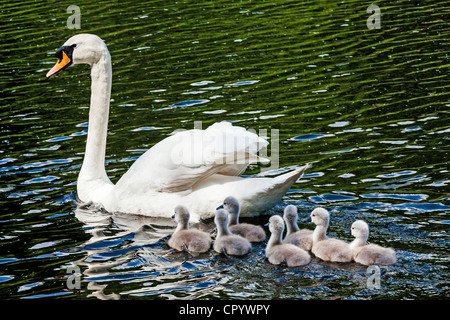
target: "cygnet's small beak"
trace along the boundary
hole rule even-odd
[[[270,222],[268,222],[265,224],[263,225],[267,227],[268,225],[269,227]]]
[[[171,216],[172,219],[176,218],[175,217],[175,214]]]
[[[220,206],[216,208],[216,210],[223,209],[224,208],[223,204],[221,205]]]

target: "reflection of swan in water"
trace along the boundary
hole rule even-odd
[[[103,211],[99,208],[92,205],[80,205],[75,211],[76,218],[84,224],[84,230],[90,237],[87,241],[73,249],[86,253],[83,258],[72,263],[80,267],[82,273],[81,280],[82,289],[87,282],[88,297],[94,297],[104,300],[120,299],[121,292],[116,292],[109,294],[104,294],[107,287],[117,274],[134,275],[128,272],[129,265],[138,265],[143,272],[150,274],[159,272],[164,273],[168,270],[179,267],[186,259],[185,253],[173,253],[169,248],[166,242],[176,226],[173,219],[145,217],[140,215],[120,214],[112,214]],[[158,290],[168,284],[162,284],[155,287],[146,287],[128,293],[133,294],[148,290]],[[211,232],[214,227],[213,223],[208,224],[198,223],[203,228]]]
[[[100,203],[108,212],[118,212],[168,218],[172,217],[174,204],[185,204],[193,213],[191,219],[196,221],[200,218],[212,218],[217,204],[230,194],[234,194],[241,204],[241,216],[261,214],[275,206],[292,185],[301,177],[306,167],[302,167],[273,178],[266,177],[244,178],[238,176],[252,163],[269,161],[258,156],[258,151],[267,146],[268,141],[241,127],[237,127],[228,122],[215,123],[203,131],[197,129],[178,132],[159,142],[138,158],[115,185],[108,178],[105,168],[105,156],[112,78],[111,58],[105,43],[98,36],[90,34],[79,34],[70,38],[56,53],[58,61],[47,74],[47,78],[73,64],[89,64],[91,68],[91,98],[86,148],[83,162],[77,182],[77,191],[79,199],[84,202]]]

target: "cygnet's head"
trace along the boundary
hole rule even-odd
[[[288,205],[284,210],[284,214],[283,216],[284,220],[292,224],[296,223],[296,222],[298,218],[297,211],[297,207],[293,205]]]
[[[227,210],[223,209],[220,209],[216,211],[214,221],[217,227],[222,226],[226,226],[228,223],[229,217],[228,219],[228,214]]]
[[[190,216],[190,214],[187,208],[188,207],[186,207],[182,205],[178,205],[177,207],[176,205],[174,212],[176,213],[171,217],[176,219],[175,220],[175,221],[180,224],[187,224],[189,220]]]
[[[223,204],[218,208],[222,208],[228,211],[230,215],[238,215],[239,213],[240,207],[239,202],[236,198],[232,196],[229,196],[224,199]]]
[[[97,36],[92,34],[77,34],[66,41],[56,52],[56,57],[58,61],[51,70],[47,73],[46,77],[48,78],[73,64],[87,64],[92,65],[98,62],[102,58],[108,57],[109,53],[103,40]]]
[[[356,238],[367,238],[369,233],[369,227],[367,223],[361,220],[358,220],[354,222],[351,227],[351,234]]]
[[[284,230],[284,223],[283,219],[279,216],[278,215],[274,215],[269,218],[269,229],[271,233],[282,233]]]
[[[322,226],[327,226],[329,221],[329,213],[326,209],[322,208],[316,208],[310,213],[311,220],[314,224]]]

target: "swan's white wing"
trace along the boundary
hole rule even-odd
[[[268,144],[266,140],[241,127],[232,126],[229,122],[216,123],[204,130],[195,129],[186,131],[179,131],[155,145],[140,157],[116,185],[116,189],[125,188],[134,190],[140,193],[150,189],[162,192],[175,192],[188,191],[196,183],[216,173],[227,175],[239,175],[251,163],[269,161],[258,156],[257,152]]]

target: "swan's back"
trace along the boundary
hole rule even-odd
[[[312,239],[313,230],[304,229],[300,229],[302,230],[297,231],[286,236],[285,240],[284,238],[284,243],[289,243],[308,251],[311,251],[313,242]]]
[[[238,235],[230,234],[232,235],[224,235],[218,238],[214,242],[214,247],[213,245],[215,251],[221,253],[225,250],[228,255],[235,255],[239,256],[244,255],[250,252],[251,248],[251,244],[247,239],[242,237]]]
[[[291,267],[298,266],[302,266],[308,264],[310,261],[310,257],[308,253],[304,250],[292,244],[279,244],[266,249],[266,256],[270,263],[277,265],[282,263],[286,261],[287,266]]]
[[[369,244],[364,246],[358,247],[353,250],[353,258],[355,262],[360,263],[364,265],[391,265],[396,263],[396,256],[394,250],[390,248],[385,248],[375,244]]]
[[[266,238],[265,232],[261,226],[245,223],[240,223],[235,225],[229,226],[229,229],[231,233],[242,236],[251,242],[261,242],[265,240]]]
[[[311,251],[315,256],[325,261],[340,262],[350,262],[352,259],[352,250],[349,244],[341,240],[333,238],[328,238],[326,234],[330,218],[327,210],[323,208],[316,208],[311,213],[311,220],[316,226],[312,236],[313,240]]]
[[[352,251],[349,244],[341,240],[332,238],[328,238],[317,242],[313,244],[311,252],[317,257],[325,261],[340,262],[350,262],[352,259]]]
[[[212,240],[209,234],[205,232],[195,229],[188,229],[186,230],[181,230],[173,234],[169,240],[168,244],[172,248],[179,251],[184,251],[185,245],[189,252],[203,253],[208,251],[211,247]]]

